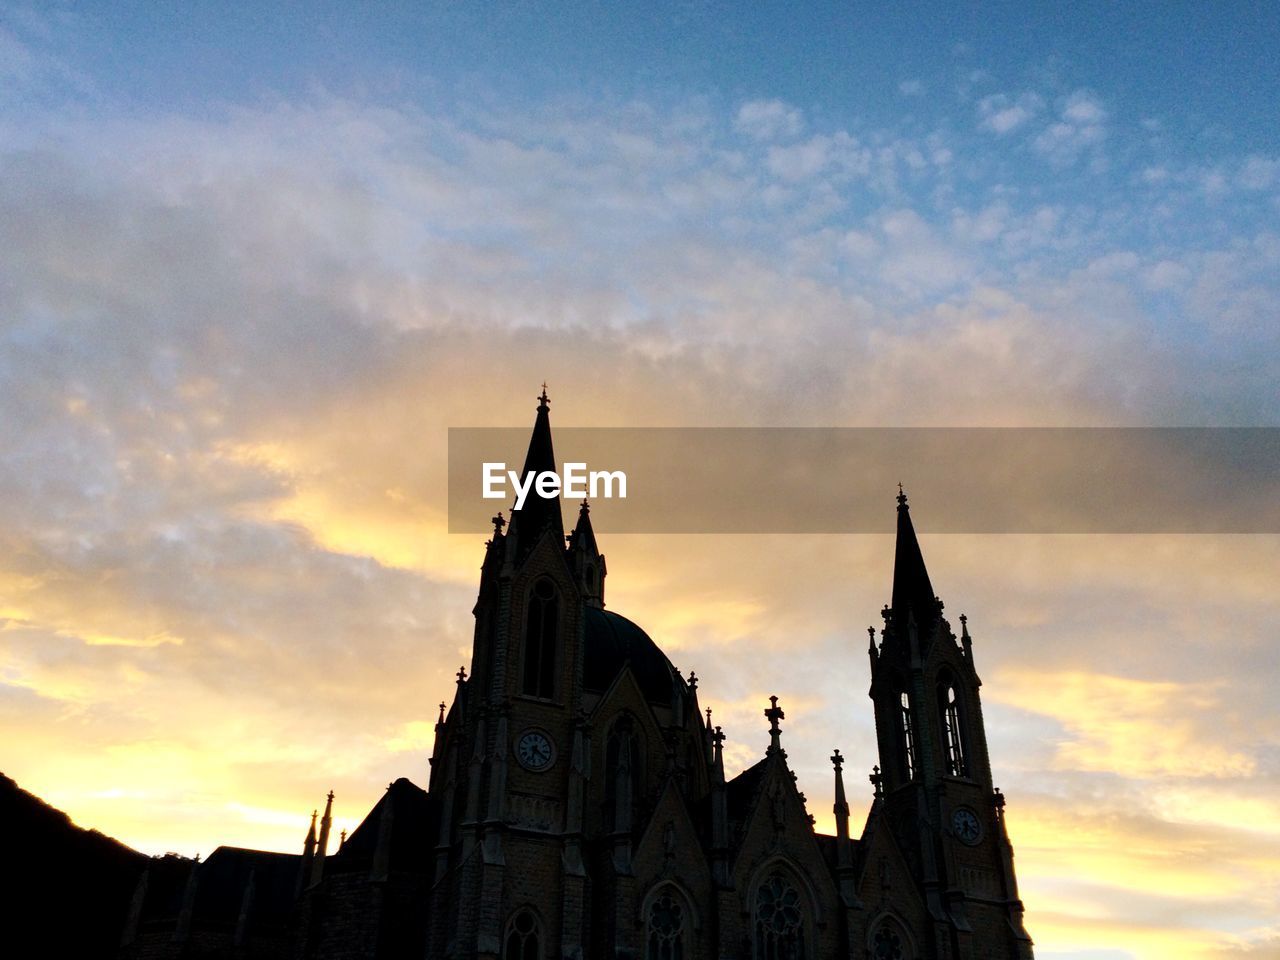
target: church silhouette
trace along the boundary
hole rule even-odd
[[[956,637],[932,588],[904,495],[899,493],[892,591],[879,632],[869,627],[870,693],[879,745],[866,824],[853,834],[840,752],[833,753],[836,835],[817,834],[781,742],[782,705],[769,698],[770,741],[762,759],[732,779],[724,777],[723,733],[700,708],[696,676],[682,677],[644,629],[605,607],[606,568],[585,502],[566,538],[559,500],[533,496],[506,526],[499,515],[482,564],[470,675],[460,669],[452,705],[441,702],[427,790],[398,779],[340,847],[331,838],[332,792],[300,855],[220,847],[204,862],[155,857],[139,881],[125,924],[122,957],[415,958],[709,960],[988,960],[1032,957],[999,791],[993,788],[973,648],[964,615]],[[556,469],[546,389],[540,399],[522,475]]]

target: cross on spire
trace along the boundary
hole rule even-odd
[[[542,384],[542,390],[540,395],[538,398],[540,402],[540,410],[549,407],[549,397],[547,393],[547,384],[545,380]]]
[[[495,535],[501,535],[502,532],[507,523],[501,512],[500,512],[491,519],[491,521],[494,525],[494,531]]]
[[[785,713],[778,705],[778,700],[777,696],[770,695],[771,708],[764,710],[764,715],[770,722],[770,734],[771,740],[769,751],[771,753],[781,750],[779,721],[785,718]]]
[[[467,677],[465,666],[460,666],[460,667],[456,674],[458,684],[460,685],[466,681]]]
[[[830,759],[837,773],[841,772],[844,759],[837,748]]]
[[[877,765],[873,767],[873,773],[868,777],[874,788],[874,796],[878,799],[883,798],[883,778],[879,766]]]
[[[698,679],[696,674],[697,673],[691,670],[688,680],[688,684],[691,690],[696,690],[698,685]]]
[[[714,745],[718,748],[721,746],[726,738],[721,727],[717,725],[712,732],[711,737]]]

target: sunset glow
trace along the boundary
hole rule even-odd
[[[0,6],[0,770],[74,820],[148,853],[209,854],[219,843],[298,852],[313,810],[336,792],[334,830],[354,828],[397,776],[425,785],[437,711],[469,662],[483,537],[447,533],[447,428],[528,425],[545,379],[556,426],[1274,426],[1280,423],[1280,175],[1275,10],[1172,3],[971,17],[824,9],[825,13],[674,4],[617,15],[573,4],[540,16],[504,3],[492,20],[449,4],[391,6],[357,24],[341,5],[288,9],[270,24],[219,18],[216,4],[161,16],[140,5]],[[1280,576],[1280,536],[1258,535],[921,535],[921,546],[948,614],[968,613],[996,784],[1004,791],[1027,924],[1040,960],[1202,960],[1280,956]],[[607,500],[591,513],[609,571],[607,606],[641,624],[683,671],[696,670],[735,774],[764,755],[768,696],[784,704],[783,742],[820,831],[834,831],[831,750],[842,750],[856,828],[869,804],[876,751],[865,637],[889,597],[894,545],[890,535],[611,535]]]

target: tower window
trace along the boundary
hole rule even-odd
[[[916,772],[915,731],[912,716],[910,698],[907,692],[903,691],[900,696],[899,715],[902,738],[902,755],[904,780],[911,780],[915,778]]]
[[[946,753],[946,769],[949,776],[966,777],[968,773],[960,715],[960,707],[956,688],[953,683],[945,682],[940,688],[940,709],[942,720]]]
[[[669,888],[651,904],[647,921],[647,934],[645,960],[684,960],[684,911],[680,901]]]
[[[632,829],[638,819],[640,803],[643,795],[643,754],[632,717],[623,714],[611,727],[606,748],[603,820],[607,831],[626,831]]]
[[[508,922],[507,933],[504,941],[503,960],[539,960],[539,940],[537,920],[529,909],[522,909]]]
[[[754,960],[807,960],[804,932],[804,918],[799,891],[784,876],[775,873],[769,876],[757,891],[755,910],[755,943]]]
[[[905,939],[892,921],[887,919],[879,924],[871,938],[871,957],[875,960],[909,960],[911,955],[909,947]]]
[[[547,699],[554,697],[554,688],[558,622],[558,595],[550,579],[542,578],[535,583],[529,598],[526,625],[522,688],[524,694]]]

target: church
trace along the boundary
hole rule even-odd
[[[730,780],[724,775],[723,732],[700,707],[697,678],[681,676],[645,630],[605,605],[607,570],[585,501],[567,537],[559,500],[534,496],[506,524],[499,514],[481,566],[470,671],[459,670],[452,704],[440,703],[427,789],[396,780],[349,838],[331,839],[332,793],[297,855],[219,847],[205,862],[155,857],[139,881],[125,919],[122,958],[176,957],[587,960],[1019,960],[1032,957],[1004,816],[1005,798],[993,786],[971,638],[964,615],[956,636],[931,585],[905,497],[899,492],[892,590],[880,630],[869,628],[870,695],[878,740],[869,811],[861,828],[851,823],[841,753],[833,752],[836,834],[817,834],[782,745],[783,706],[773,697],[764,712],[771,739],[762,759]],[[521,476],[555,469],[548,397],[543,390]]]

